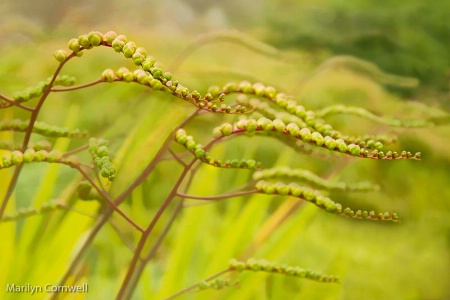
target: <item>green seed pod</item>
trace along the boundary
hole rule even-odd
[[[74,38],[69,41],[68,46],[71,51],[75,52],[75,53],[80,51],[81,47],[81,45],[79,43],[78,39]]]
[[[255,94],[259,96],[263,96],[265,88],[264,84],[259,82],[253,84],[252,88]]]
[[[171,80],[172,78],[172,74],[169,72],[164,72],[162,75],[162,77],[166,80]]]
[[[123,49],[125,45],[125,42],[117,38],[113,40],[112,44],[111,44],[113,49],[117,52],[122,52]]]
[[[134,52],[136,53],[132,54],[132,59],[134,64],[138,66],[140,66],[143,62],[145,60],[145,56],[140,53]]]
[[[305,127],[306,128],[302,128],[299,133],[301,138],[304,142],[308,142],[312,139],[312,135],[310,129]]]
[[[23,161],[23,153],[19,151],[16,150],[11,153],[11,161],[13,165],[17,165],[22,163]]]
[[[190,139],[189,138],[185,145],[188,150],[190,151],[194,151],[196,146],[196,142],[194,140]]]
[[[220,126],[220,132],[221,132],[223,136],[227,136],[231,135],[233,131],[233,127],[232,125],[228,123],[225,123]]]
[[[61,151],[57,150],[58,149],[54,149],[49,152],[47,157],[47,161],[52,162],[54,162],[60,160],[62,158],[62,154]]]
[[[257,165],[256,161],[251,159],[249,160],[247,160],[246,163],[246,167],[250,169],[254,169]]]
[[[276,119],[272,121],[274,127],[276,131],[280,132],[284,132],[284,131],[286,127],[285,123],[279,119]]]
[[[99,32],[90,32],[88,35],[88,39],[91,45],[96,47],[97,46],[101,45],[101,44],[103,40],[103,34]]]
[[[277,93],[276,89],[275,88],[271,86],[267,86],[264,90],[264,96],[268,97],[269,98],[275,98],[275,97]]]
[[[115,78],[115,74],[113,70],[111,69],[108,69],[104,70],[101,76],[104,79],[108,82],[113,82]]]
[[[135,53],[136,49],[135,43],[133,42],[129,42],[125,44],[122,50],[123,54],[126,58],[131,58],[134,53]]]
[[[162,69],[155,67],[153,67],[150,71],[152,75],[155,79],[158,79],[162,77],[163,73]]]
[[[46,150],[40,150],[36,152],[34,160],[38,162],[45,161],[47,159],[48,153]]]
[[[360,152],[360,148],[359,146],[354,144],[350,144],[349,146],[348,144],[348,150],[352,156],[359,156]]]
[[[107,155],[109,155],[108,147],[103,145],[103,146],[98,147],[96,151],[96,155],[99,157],[109,156]]]
[[[132,72],[128,71],[129,72],[124,72],[123,75],[123,80],[126,82],[130,82],[134,81],[134,76]]]
[[[152,79],[150,82],[151,87],[155,90],[159,90],[163,88],[163,84],[158,80],[156,79]]]
[[[273,194],[275,191],[275,186],[271,184],[266,184],[265,186],[264,184],[262,191],[266,194]]]
[[[338,147],[340,152],[343,153],[345,153],[347,150],[347,146],[345,142],[341,139],[337,139],[339,140],[336,140],[337,147]]]
[[[201,159],[201,158],[205,157],[206,153],[204,149],[201,148],[197,148],[194,152],[194,153],[196,157],[196,158]]]
[[[253,132],[255,131],[257,127],[257,123],[256,120],[252,119],[248,119],[245,125],[245,130],[248,132]]]
[[[218,96],[220,92],[221,91],[219,86],[215,85],[211,86],[210,86],[207,91],[209,93],[214,97]]]
[[[290,123],[286,126],[286,130],[290,133],[291,136],[296,137],[300,135],[300,129],[298,125],[294,123]]]
[[[34,159],[35,154],[35,150],[31,148],[30,148],[26,150],[23,155],[23,159],[25,163],[28,163],[33,161]]]
[[[230,82],[226,84],[225,84],[223,88],[224,91],[227,92],[233,92],[237,91],[238,87],[238,85],[234,82]]]
[[[11,156],[12,155],[9,155],[5,154],[2,158],[2,167],[10,167],[12,165]]]
[[[86,49],[88,49],[92,48],[92,47],[89,41],[88,36],[89,35],[81,35],[80,37],[79,35],[78,41],[81,46]]]
[[[116,32],[112,31],[107,31],[109,32],[105,33],[104,37],[105,41],[109,44],[113,44],[111,43],[116,39],[117,35]]]
[[[67,57],[67,55],[65,51],[61,49],[59,50],[57,50],[53,55],[57,61],[61,63],[64,62]]]
[[[383,148],[383,144],[382,143],[378,141],[378,142],[375,143],[374,146],[377,150],[381,150]]]
[[[312,140],[317,144],[315,145],[322,146],[324,144],[325,140],[322,135],[318,132],[313,132],[311,135],[311,140]]]
[[[278,194],[284,196],[288,195],[290,194],[290,190],[289,186],[285,185],[281,183],[277,183],[275,187]]]
[[[335,140],[330,137],[326,136],[328,137],[325,137],[325,145],[329,150],[333,150],[335,149],[337,144]]]
[[[130,71],[128,69],[124,67],[120,67],[117,71],[116,74],[118,77],[122,79],[124,74]]]

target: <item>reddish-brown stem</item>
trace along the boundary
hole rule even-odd
[[[1,99],[9,103],[9,105],[7,106],[0,107],[1,108],[7,108],[12,106],[16,106],[25,110],[29,111],[33,111],[34,109],[34,108],[27,106],[24,105],[20,103],[13,100],[14,99],[9,99],[9,98],[5,96],[0,94],[0,99]]]
[[[137,247],[124,280],[118,293],[117,299],[126,299],[124,298],[127,294],[131,295],[132,291],[129,290],[129,285],[132,278],[138,261],[140,257],[146,242],[157,222],[171,202],[176,196],[177,191],[179,187],[182,183],[186,175],[190,170],[190,169],[197,159],[193,159],[183,170],[174,186],[169,194],[165,200],[161,205],[154,216],[149,225],[143,233]],[[135,280],[139,280],[135,276]]]
[[[228,193],[219,195],[211,196],[201,196],[185,194],[181,193],[177,193],[177,197],[178,196],[185,199],[192,199],[206,201],[215,201],[230,198],[248,195],[250,194],[254,194],[258,192],[258,190],[251,190],[249,191],[245,191]]]
[[[50,82],[44,91],[36,107],[32,109],[30,120],[23,142],[21,150],[23,152],[26,150],[30,139],[31,138],[32,130],[36,121],[41,108],[49,94],[54,83],[63,66],[76,54],[71,53],[63,62],[61,62],[54,73]],[[6,193],[3,199],[0,209],[0,218],[2,217],[7,205],[10,198],[14,190],[21,172],[23,165],[16,166],[16,168]]]
[[[90,183],[112,208],[115,211],[121,216],[130,224],[134,227],[140,232],[144,232],[144,229],[137,224],[129,217],[119,208],[105,191],[99,187],[95,183],[90,177],[81,167],[77,166],[75,168],[79,171],[84,178]]]

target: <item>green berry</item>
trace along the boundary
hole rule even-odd
[[[117,52],[122,52],[123,49],[125,45],[125,42],[117,38],[113,40],[112,44],[111,44],[113,49]]]
[[[159,90],[163,88],[163,84],[158,80],[156,79],[152,79],[150,82],[151,87],[155,90]]]
[[[90,49],[92,47],[89,41],[88,36],[89,35],[81,35],[80,37],[79,35],[78,41],[81,46],[86,49]]]
[[[88,35],[88,39],[91,45],[93,46],[97,46],[101,45],[101,44],[103,40],[103,35],[99,32],[90,32]]]
[[[80,51],[81,47],[81,45],[79,43],[78,39],[74,38],[69,41],[68,46],[71,51],[75,52],[75,53]]]
[[[104,38],[107,43],[110,44],[115,40],[117,36],[116,32],[112,31],[107,31],[109,32],[105,33]]]
[[[103,79],[104,79],[108,82],[113,82],[115,78],[115,74],[113,70],[111,69],[105,69],[107,70],[103,71],[102,75],[101,75]]]
[[[330,150],[334,150],[336,146],[336,144],[337,144],[335,140],[327,136],[325,139],[325,146]]]
[[[54,56],[57,61],[61,63],[64,62],[67,57],[67,55],[65,51],[61,49],[62,50],[58,50],[54,53],[53,57]]]
[[[352,156],[359,156],[360,152],[360,147],[358,145],[354,144],[350,144],[349,146],[348,144],[348,150]]]
[[[220,128],[220,132],[221,132],[223,136],[227,136],[231,135],[233,130],[233,126],[232,125],[228,123],[223,123],[225,124],[222,124]]]
[[[284,131],[286,127],[285,123],[279,119],[276,119],[272,121],[273,123],[273,125],[276,131],[280,132],[284,132]]]
[[[257,127],[257,123],[256,120],[252,119],[248,119],[246,123],[245,124],[245,129],[247,132],[251,132],[255,131]]]
[[[317,144],[315,145],[321,146],[323,145],[325,141],[322,135],[318,132],[313,132],[311,135],[311,140],[315,142]]]
[[[13,165],[17,165],[22,163],[23,161],[23,153],[19,151],[13,151],[11,154],[11,160]]]
[[[24,152],[23,157],[24,162],[28,163],[33,161],[35,154],[35,150],[31,148],[29,149],[28,149]]]

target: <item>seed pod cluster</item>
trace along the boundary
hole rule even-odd
[[[39,82],[36,86],[30,87],[20,92],[16,92],[13,96],[14,101],[20,103],[28,101],[33,98],[40,97],[44,92],[44,91],[50,83],[52,78],[51,77],[46,80]],[[75,82],[75,78],[71,76],[64,75],[60,75],[54,80],[53,86],[72,86]]]
[[[73,155],[68,157],[63,157],[61,151],[54,149],[50,151],[44,150],[36,150],[32,148],[28,148],[24,153],[18,150],[15,150],[7,154],[4,154],[0,161],[0,168],[7,168],[19,165],[23,163],[40,162],[56,163],[60,163],[69,165],[78,164],[78,157]]]
[[[201,290],[211,289],[220,290],[224,288],[231,287],[235,287],[239,288],[240,286],[240,281],[238,280],[224,279],[220,278],[216,278],[216,279],[209,281],[205,281],[207,280],[202,281],[198,284],[198,288]]]
[[[63,208],[63,205],[55,201],[51,201],[53,202],[49,202],[43,203],[40,209],[37,209],[33,207],[20,208],[14,213],[9,214],[5,214],[0,220],[0,223],[4,222],[13,221],[24,218],[32,216],[37,215],[57,209]]]
[[[226,123],[214,129],[213,133],[214,137],[228,136],[233,134],[245,132],[249,133],[257,131],[260,132],[275,132],[287,135],[307,143],[334,151],[357,157],[388,160],[389,159],[407,159],[420,160],[420,152],[413,154],[410,152],[404,151],[400,153],[390,151],[385,153],[376,149],[371,152],[364,148],[356,144],[348,144],[342,139],[335,139],[329,136],[324,136],[318,131],[312,131],[308,128],[300,128],[297,124],[293,123],[285,124],[282,120],[278,119],[271,120],[265,117],[262,117],[256,120],[254,119],[241,119],[233,125]]]
[[[372,211],[364,211],[358,210],[356,212],[349,208],[343,209],[341,204],[335,202],[329,198],[323,195],[320,191],[293,183],[286,184],[281,182],[272,183],[261,180],[256,183],[255,188],[261,193],[269,195],[273,194],[278,195],[287,196],[287,195],[299,198],[305,200],[314,204],[318,207],[330,213],[347,217],[361,219],[366,219],[378,221],[389,221],[398,222],[399,220],[398,215],[394,213],[379,213]]]
[[[246,261],[240,261],[236,259],[230,260],[229,264],[229,268],[234,271],[242,272],[243,271],[264,272],[276,274],[280,274],[284,275],[291,276],[308,279],[320,282],[331,283],[339,283],[339,278],[335,276],[325,275],[308,269],[304,269],[299,267],[286,265],[287,264],[279,264],[260,259],[260,260],[251,258]]]
[[[107,140],[103,139],[89,138],[89,146],[88,150],[91,155],[92,159],[99,170],[102,177],[107,178],[112,182],[116,175],[116,169],[112,163],[111,158],[111,154],[108,147],[107,147],[109,142]]]
[[[252,169],[260,169],[261,166],[260,163],[252,159],[239,159],[227,160],[223,161],[218,159],[212,158],[206,150],[205,152],[203,145],[197,143],[192,136],[188,135],[184,129],[180,129],[175,133],[175,138],[176,142],[185,147],[189,151],[194,154],[196,158],[207,164],[222,168],[229,168]]]
[[[297,179],[311,184],[317,187],[324,189],[330,190],[353,191],[371,191],[378,190],[379,187],[368,182],[361,182],[352,184],[348,184],[344,182],[335,182],[322,178],[311,172],[307,170],[301,169],[292,169],[288,167],[277,167],[269,169],[265,169],[257,171],[253,174],[253,180],[263,180],[279,178],[284,178]]]
[[[77,138],[84,138],[88,136],[87,132],[82,132],[78,129],[70,130],[68,128],[50,125],[43,122],[36,121],[31,132],[39,134],[43,136],[56,138],[60,137]],[[5,130],[13,131],[17,131],[24,132],[28,129],[29,120],[15,119],[11,121],[6,121],[0,122],[0,131],[7,131]]]

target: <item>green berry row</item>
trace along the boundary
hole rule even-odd
[[[145,48],[137,46],[133,41],[129,41],[127,37],[123,35],[117,35],[113,30],[104,34],[94,31],[86,35],[82,35],[69,41],[69,49],[76,53],[80,53],[85,49],[90,49],[97,46],[107,46],[113,48],[117,53],[122,53],[125,58],[132,59],[135,65],[140,67],[145,72],[131,72],[124,68],[122,68],[115,72],[109,69],[104,71],[102,76],[107,82],[111,82],[121,80],[128,82],[136,82],[150,86],[156,90],[161,90],[168,92],[205,110],[220,113],[237,114],[249,112],[248,108],[239,105],[235,106],[229,106],[224,104],[218,105],[217,103],[223,102],[224,95],[219,93],[215,97],[209,92],[203,96],[197,91],[191,91],[174,80],[172,74],[164,70],[163,64],[155,60],[154,56],[149,56]],[[62,50],[58,50],[55,54],[55,58],[61,62],[65,61],[67,54]]]
[[[322,134],[327,135],[331,133],[328,131],[331,127],[325,125],[321,126],[319,123],[323,124],[323,120],[317,118],[316,121],[315,126],[309,126],[312,124],[307,124],[306,121],[294,114],[283,111],[279,111],[271,107],[268,103],[256,98],[248,99],[247,95],[240,95],[237,102],[247,106],[253,107],[255,111],[270,119],[281,119],[285,124],[294,123],[301,128],[307,128],[311,131],[317,131]],[[381,150],[383,146],[383,143],[392,143],[392,139],[384,136],[371,136],[367,135],[354,137],[352,136],[347,136],[334,130],[330,135],[334,138],[339,137],[348,144],[354,144],[367,149],[374,149]],[[311,115],[312,111],[307,114]]]
[[[102,177],[107,178],[111,181],[115,178],[116,174],[116,169],[112,163],[111,159],[111,155],[110,151],[108,147],[108,141],[104,139],[89,138],[89,147],[88,149],[94,163],[99,170]]]
[[[229,267],[231,270],[240,272],[245,271],[264,272],[276,274],[280,274],[284,275],[291,276],[308,279],[320,282],[333,283],[339,283],[339,278],[335,276],[325,275],[308,269],[304,269],[299,267],[286,265],[287,264],[279,264],[271,262],[264,260],[259,260],[251,258],[246,261],[241,261],[234,259],[230,260]]]
[[[271,183],[264,181],[258,181],[254,187],[261,193],[269,195],[276,194],[274,195],[291,196],[305,200],[314,204],[318,207],[330,213],[347,217],[362,219],[366,219],[378,221],[388,221],[399,222],[398,217],[396,213],[377,213],[373,211],[364,211],[358,210],[356,212],[349,208],[343,209],[341,204],[335,202],[318,191],[308,187],[300,186],[295,183],[285,184],[281,182]]]
[[[259,162],[251,159],[248,160],[244,159],[238,160],[238,159],[222,161],[218,159],[212,158],[206,150],[205,152],[203,145],[197,143],[192,136],[188,135],[184,129],[180,129],[175,133],[175,138],[176,142],[182,145],[189,151],[194,154],[196,158],[207,164],[222,168],[229,168],[252,169],[258,169],[261,167]]]
[[[220,290],[224,288],[231,287],[240,287],[240,281],[238,280],[216,278],[216,279],[209,281],[204,280],[199,283],[198,284],[198,288],[201,290],[211,289]]]
[[[66,158],[62,154],[59,150],[53,150],[49,151],[45,150],[41,150],[37,151],[32,148],[28,148],[23,154],[20,150],[15,150],[7,154],[3,155],[0,161],[0,168],[7,168],[19,165],[23,163],[39,162],[60,163],[70,165],[76,165],[80,162],[77,156],[72,155]]]
[[[324,117],[328,115],[339,114],[350,114],[358,116],[378,123],[383,124],[394,127],[408,127],[413,128],[426,127],[432,125],[433,123],[428,121],[419,119],[415,120],[401,120],[389,118],[381,117],[374,114],[365,109],[358,107],[353,107],[342,105],[336,105],[332,106],[326,107],[317,112],[317,116]]]
[[[311,172],[307,170],[299,169],[292,169],[288,167],[275,167],[277,168],[265,169],[257,171],[253,174],[253,180],[263,180],[278,178],[293,178],[301,180],[307,182],[316,186],[320,188],[331,190],[354,191],[371,191],[378,190],[379,187],[368,182],[361,182],[353,184],[348,184],[344,182],[335,182],[322,178]]]
[[[28,147],[26,148],[31,148],[35,150],[35,151],[44,150],[51,151],[52,147],[52,146],[49,141],[44,140],[43,141],[33,142],[29,142]],[[20,144],[13,144],[6,141],[0,140],[0,149],[5,150],[13,151],[22,149],[22,145]]]
[[[82,132],[78,129],[70,130],[68,128],[50,125],[43,122],[36,121],[31,132],[39,134],[43,136],[57,138],[61,137],[76,138],[84,138],[88,136],[87,132]],[[27,129],[29,124],[29,120],[15,119],[11,121],[6,121],[0,122],[0,131],[16,131],[25,132]]]
[[[31,216],[37,215],[51,211],[57,209],[64,208],[62,207],[64,206],[57,202],[49,202],[42,204],[41,208],[37,209],[32,207],[24,208],[19,208],[15,213],[11,214],[6,214],[0,219],[0,223],[3,222],[13,221]]]
[[[18,92],[13,95],[13,98],[16,102],[21,103],[40,96],[44,93],[44,91],[50,83],[52,78],[49,78],[46,80],[38,83],[36,86],[30,87],[22,91]],[[70,76],[65,75],[61,75],[56,78],[52,86],[72,86],[75,82],[75,78]]]
[[[78,196],[80,200],[84,200],[88,201],[93,200],[101,200],[103,199],[99,193],[94,189],[92,187],[87,181],[83,181],[79,183],[77,190]]]
[[[285,124],[282,120],[278,119],[271,120],[265,117],[262,117],[257,120],[253,119],[241,119],[233,125],[228,123],[223,124],[215,128],[213,132],[214,137],[228,136],[234,134],[245,132],[249,133],[257,131],[260,132],[275,132],[287,135],[304,142],[334,151],[357,157],[376,159],[409,159],[420,160],[420,152],[415,153],[414,155],[410,152],[404,151],[400,153],[390,151],[385,153],[376,149],[370,152],[366,149],[355,144],[348,144],[342,139],[335,139],[329,136],[324,136],[318,131],[313,132],[308,128],[300,128],[297,124],[293,123]]]

